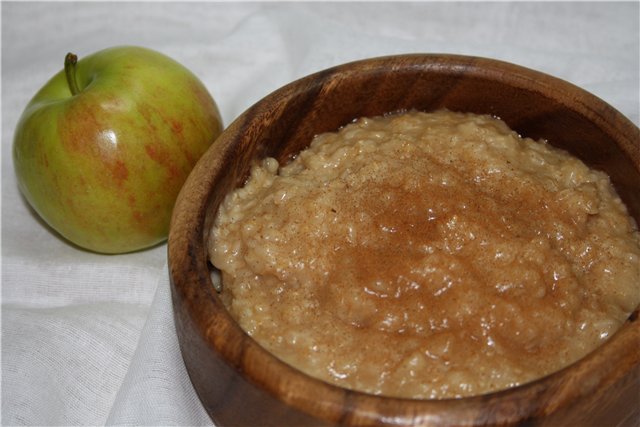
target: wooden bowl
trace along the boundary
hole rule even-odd
[[[607,343],[576,363],[556,373],[527,384],[507,390],[469,398],[436,400],[416,400],[382,397],[347,390],[310,377],[275,358],[248,336],[228,314],[211,283],[206,241],[219,204],[230,190],[242,184],[254,159],[269,156],[285,161],[307,146],[315,134],[337,129],[358,117],[377,115],[403,109],[433,110],[444,107],[452,110],[497,115],[523,136],[546,139],[552,144],[570,151],[591,166],[607,172],[635,220],[640,223],[640,133],[637,127],[605,102],[571,84],[538,72],[496,60],[449,55],[404,55],[365,60],[327,69],[296,81],[268,95],[236,119],[198,163],[185,184],[176,203],[169,237],[168,252],[175,323],[185,364],[202,403],[216,424],[234,426],[370,425],[419,425],[448,426],[525,425],[572,426],[636,425],[640,419],[640,328],[637,308],[622,327]]]

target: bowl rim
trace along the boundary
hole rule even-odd
[[[179,316],[187,316],[202,338],[228,365],[256,387],[297,410],[328,422],[346,423],[361,422],[378,422],[385,416],[387,422],[395,424],[411,424],[417,422],[441,422],[444,416],[453,424],[473,424],[483,421],[476,419],[480,408],[489,408],[493,423],[512,423],[547,414],[572,404],[572,400],[614,380],[606,376],[618,371],[615,366],[639,366],[640,355],[624,350],[640,340],[640,328],[637,307],[626,323],[606,343],[575,363],[539,379],[507,389],[469,397],[432,400],[389,397],[348,390],[312,377],[292,367],[268,352],[242,330],[216,299],[208,272],[205,242],[209,234],[205,226],[205,210],[212,196],[213,184],[221,166],[230,158],[241,136],[254,123],[278,113],[274,107],[306,91],[317,90],[337,75],[347,79],[352,74],[375,72],[382,67],[389,67],[392,73],[397,60],[402,60],[405,67],[416,67],[434,73],[460,73],[493,79],[517,87],[532,87],[563,104],[569,99],[573,108],[591,116],[598,126],[613,134],[621,135],[620,147],[628,157],[639,158],[638,129],[630,120],[599,98],[568,82],[535,70],[500,60],[466,55],[431,53],[412,53],[363,59],[328,68],[298,79],[270,93],[250,107],[230,124],[194,168],[178,197],[173,214],[167,249],[176,327],[185,327]],[[566,377],[572,375],[579,379],[591,373],[595,366],[601,371],[598,377],[588,382],[579,392],[565,384]],[[196,291],[198,297],[187,305],[183,301]],[[189,343],[180,340],[183,357]],[[211,335],[214,325],[218,333]]]

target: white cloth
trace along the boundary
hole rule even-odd
[[[491,57],[513,62],[566,79],[603,98],[637,124],[639,117],[639,3],[517,2],[479,3],[315,3],[151,3],[16,3],[2,3],[2,351],[2,425],[202,425],[211,424],[189,381],[178,349],[173,322],[166,257],[166,244],[134,254],[107,256],[83,252],[63,242],[34,215],[18,192],[11,157],[12,136],[19,116],[32,95],[62,66],[63,56],[70,50],[82,56],[108,46],[124,44],[142,45],[161,51],[187,66],[202,80],[217,100],[226,125],[257,100],[288,82],[324,68],[357,59],[382,55],[417,52],[444,52]]]

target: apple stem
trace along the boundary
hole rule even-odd
[[[80,91],[77,82],[76,77],[76,73],[77,55],[72,53],[68,53],[65,58],[64,65],[65,72],[68,85],[72,95],[77,95]]]

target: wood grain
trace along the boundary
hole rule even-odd
[[[637,308],[619,332],[598,350],[566,369],[531,383],[500,392],[463,399],[421,400],[387,398],[341,389],[302,374],[268,354],[229,317],[211,283],[205,243],[219,204],[230,190],[242,184],[254,160],[269,155],[285,161],[307,146],[314,135],[339,128],[357,118],[408,109],[428,111],[440,108],[499,116],[523,136],[545,139],[583,159],[588,165],[607,172],[634,219],[640,223],[640,130],[605,102],[569,83],[529,69],[489,59],[448,55],[421,55],[417,54],[369,59],[332,68],[294,82],[270,94],[236,119],[202,158],[183,187],[175,207],[169,239],[168,254],[175,322],[185,364],[198,395],[214,421],[220,426],[355,425],[500,426],[522,425],[533,426],[634,426],[640,424],[640,327]]]

